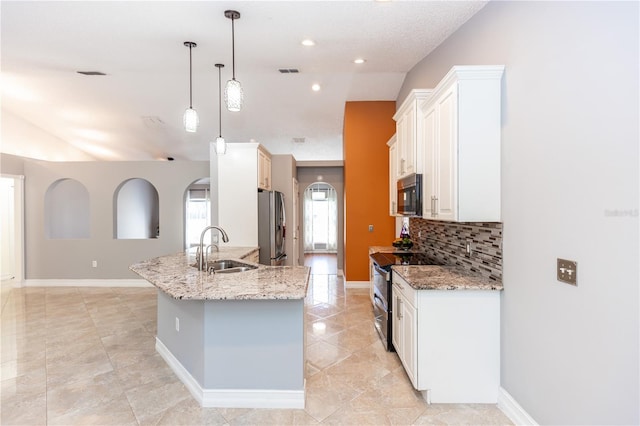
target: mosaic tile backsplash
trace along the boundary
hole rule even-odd
[[[497,281],[502,282],[502,223],[466,223],[435,221],[418,218],[409,218],[409,232],[414,243],[413,251],[424,251],[434,263],[441,265],[457,265]],[[471,254],[468,255],[466,248],[468,242],[471,246]]]

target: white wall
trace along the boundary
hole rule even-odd
[[[140,277],[128,270],[130,264],[154,257],[183,251],[184,241],[184,192],[192,182],[209,175],[209,162],[174,161],[118,162],[52,162],[24,160],[25,184],[26,280],[41,279],[135,279]],[[72,178],[83,184],[89,193],[90,205],[90,239],[46,239],[44,229],[44,202],[46,189],[54,182],[63,178]],[[120,185],[131,178],[145,179],[157,189],[159,200],[160,238],[123,240],[114,238],[115,194]],[[97,260],[98,267],[92,267],[92,260]]]
[[[491,2],[409,72],[398,98],[398,106],[411,88],[433,87],[453,65],[506,64],[502,102],[502,216],[504,221],[503,260],[504,289],[502,300],[502,385],[539,424],[639,424],[639,361],[638,186],[639,96],[639,2]],[[556,261],[559,257],[578,261],[578,287],[556,281]]]

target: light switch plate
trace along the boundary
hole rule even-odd
[[[575,261],[557,258],[557,280],[565,283],[577,286],[577,262]]]

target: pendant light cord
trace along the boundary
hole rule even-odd
[[[235,39],[234,22],[235,20],[232,16],[231,21],[232,19],[232,79],[235,80]]]
[[[192,46],[190,43],[189,47],[190,67],[190,109],[192,109]]]
[[[221,68],[223,65],[218,66],[219,64],[215,65],[218,67],[219,73],[219,135],[220,139],[222,137],[221,126],[221,97],[222,99],[221,92]]]

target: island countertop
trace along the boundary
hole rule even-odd
[[[393,265],[392,270],[403,278],[413,289],[419,290],[503,290],[503,284],[456,266],[424,265]]]
[[[162,291],[175,299],[192,300],[252,300],[303,299],[306,295],[311,268],[303,266],[271,266],[259,265],[242,258],[256,251],[255,247],[223,247],[209,255],[209,260],[230,259],[258,266],[259,268],[243,272],[222,274],[210,274],[195,267],[195,254],[191,252],[183,252],[151,259],[131,265],[129,269],[148,281]]]

